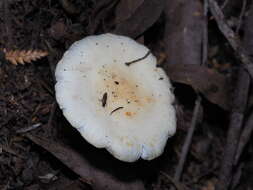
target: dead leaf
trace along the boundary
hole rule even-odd
[[[101,24],[104,28],[106,24],[110,24],[107,22],[105,25],[105,20],[112,14],[116,5],[118,4],[119,0],[104,0],[102,1],[97,1],[95,5],[94,11],[92,12],[91,17],[92,19],[87,28],[89,34],[92,35],[96,33],[99,29],[104,32],[105,28],[100,29],[99,27]]]
[[[81,10],[80,7],[75,6],[71,1],[67,0],[59,0],[59,2],[63,8],[68,14],[72,15],[80,13]]]
[[[186,84],[191,86],[194,90],[201,93],[211,102],[218,105],[222,108],[226,110],[230,110],[230,91],[229,86],[230,86],[228,78],[227,78],[223,75],[212,70],[204,66],[195,65],[181,64],[167,64],[165,65],[165,69],[168,75],[173,81]]]
[[[121,0],[117,6],[116,8],[115,17],[116,23],[120,23],[125,20],[131,17],[132,15],[136,10],[144,1],[145,0]]]
[[[98,189],[99,190],[127,190],[131,189],[136,190],[144,190],[144,184],[140,180],[130,181],[124,181],[117,177],[106,171],[100,168],[94,166],[90,164],[88,160],[81,154],[65,144],[63,145],[55,141],[50,143],[50,140],[42,138],[38,136],[27,134],[26,137],[36,144],[40,146],[49,152],[53,155],[73,171],[87,181],[88,181],[94,190]],[[124,175],[124,173],[121,174]]]
[[[142,34],[143,33],[157,21],[163,10],[164,6],[164,1],[162,0],[146,0],[141,4],[131,16],[131,17],[122,22],[117,25],[115,30],[111,32],[122,35],[125,35],[134,38],[136,38]]]
[[[230,107],[230,102],[229,82],[226,77],[204,66],[201,66],[203,57],[202,53],[203,31],[205,21],[203,15],[203,6],[200,1],[193,1],[181,0],[180,3],[176,0],[167,0],[166,3],[165,15],[166,19],[165,34],[165,42],[167,58],[168,62],[164,66],[165,69],[169,76],[173,81],[189,85],[196,91],[201,93],[211,102],[218,105],[228,111]]]

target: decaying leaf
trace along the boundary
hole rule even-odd
[[[136,10],[144,1],[145,0],[121,0],[117,6],[116,8],[115,17],[116,23],[120,23],[125,20],[131,17],[132,15]]]
[[[230,91],[229,86],[231,86],[228,78],[227,78],[223,75],[216,72],[204,66],[195,65],[181,64],[167,64],[165,69],[168,75],[173,81],[186,84],[191,86],[196,91],[201,93],[211,102],[218,105],[224,109],[229,111],[230,105]]]
[[[81,8],[74,5],[71,1],[67,0],[59,0],[59,2],[63,8],[66,12],[72,15],[80,13],[81,9]]]
[[[192,1],[182,0],[179,4],[177,0],[166,0],[166,5],[165,14],[166,20],[165,35],[165,42],[167,58],[168,62],[164,66],[167,73],[173,81],[189,85],[196,91],[201,93],[211,102],[218,105],[227,111],[230,107],[229,102],[230,101],[229,84],[229,80],[224,76],[204,66],[199,66],[204,63],[201,61],[205,55],[202,55],[203,33],[204,20],[203,13],[203,6],[200,1]],[[179,15],[176,18],[175,15]]]
[[[93,165],[89,161],[86,157],[69,146],[65,144],[64,145],[58,142],[54,141],[53,143],[48,139],[41,137],[33,135],[27,134],[26,137],[36,144],[40,146],[52,154],[69,168],[77,174],[91,185],[93,189],[98,189],[109,190],[113,189],[122,190],[145,190],[143,182],[139,179],[133,180],[122,180],[121,178],[127,174],[122,171],[122,176],[116,176],[112,174],[112,168],[109,172]],[[103,162],[102,158],[100,161]],[[106,163],[103,164],[106,165]],[[119,168],[116,169],[119,170]]]
[[[20,64],[30,63],[48,55],[48,53],[47,51],[39,50],[12,50],[8,51],[5,49],[3,49],[3,51],[5,54],[5,59],[9,61],[11,63],[15,65]]]
[[[119,0],[104,0],[102,1],[96,1],[95,7],[91,15],[91,17],[92,19],[87,28],[88,32],[90,35],[95,34],[98,30],[100,25],[102,24],[103,26],[103,32],[105,29],[105,21],[108,17],[108,16],[112,14],[113,10],[114,10],[116,5],[118,4]],[[109,24],[108,21],[107,24]]]
[[[163,10],[164,6],[164,0],[146,0],[140,5],[132,15],[131,17],[122,22],[117,25],[115,30],[111,32],[118,34],[123,35],[125,35],[133,38],[137,38],[157,21]]]

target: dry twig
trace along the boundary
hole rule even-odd
[[[39,127],[43,125],[41,123],[37,123],[28,127],[17,130],[16,133],[25,133],[38,128]]]
[[[162,171],[160,171],[161,174],[167,178],[170,182],[171,183],[172,183],[174,187],[178,190],[182,190],[186,189],[183,184],[182,184],[175,180],[170,176],[164,172]]]
[[[241,134],[240,139],[238,146],[237,151],[234,162],[234,165],[237,165],[241,155],[243,151],[245,146],[249,141],[253,131],[253,112],[251,111],[244,125],[244,128]],[[244,41],[244,47],[249,51],[247,52],[252,52],[253,50],[253,31],[251,25],[252,27],[253,21],[253,3],[251,3],[251,5],[248,17],[247,17],[244,28],[244,38],[243,43]]]
[[[208,0],[204,0],[204,9],[203,13],[205,21],[204,20],[203,27],[203,33],[202,50],[202,65],[207,65],[208,53],[208,5],[209,7],[208,2]]]
[[[210,10],[217,23],[219,28],[221,32],[227,40],[236,53],[240,59],[242,63],[244,68],[247,70],[251,77],[252,79],[253,77],[253,64],[246,52],[246,50],[242,47],[241,42],[235,33],[229,26],[226,22],[225,19],[224,15],[222,11],[215,0],[209,0],[209,4]]]
[[[246,122],[245,126],[240,137],[240,139],[237,150],[235,158],[234,165],[238,165],[237,164],[244,149],[244,148],[249,141],[253,131],[253,112],[251,112],[250,116],[249,116],[247,121]]]
[[[191,146],[192,137],[196,127],[197,123],[197,121],[199,114],[201,103],[201,98],[198,94],[197,100],[196,98],[195,105],[193,115],[191,122],[191,125],[188,132],[183,146],[182,151],[180,158],[179,163],[176,169],[175,175],[174,176],[174,180],[179,181],[182,173],[184,164],[189,150],[190,144]]]
[[[11,63],[15,65],[20,64],[24,65],[26,63],[30,63],[48,55],[48,53],[47,51],[39,50],[12,50],[8,51],[5,49],[3,49],[3,51],[5,54],[5,59],[7,60]]]
[[[106,170],[105,168],[97,167],[92,163],[90,161],[86,156],[79,151],[79,152],[74,148],[67,144],[62,144],[61,142],[53,140],[52,138],[47,138],[44,134],[39,136],[37,135],[25,134],[25,138],[26,137],[34,143],[41,147],[54,156],[65,165],[68,167],[91,185],[92,189],[108,189],[127,190],[131,189],[132,190],[145,190],[144,185],[142,181],[138,179],[130,181],[120,179],[115,175],[112,174],[113,170]]]
[[[233,103],[232,111],[230,117],[230,122],[227,137],[225,149],[220,172],[219,177],[219,182],[217,185],[217,190],[226,190],[229,188],[231,181],[233,173],[232,170],[233,169],[235,156],[238,144],[244,118],[244,113],[247,105],[247,101],[248,95],[250,78],[248,74],[244,69],[240,68],[239,72],[237,73],[237,77],[238,77],[234,92]]]
[[[241,28],[243,16],[244,16],[246,10],[247,0],[243,0],[243,3],[241,11],[239,18],[239,22],[236,29],[236,34],[238,35]]]
[[[237,82],[235,86],[234,95],[232,103],[233,103],[232,109],[230,117],[230,123],[227,138],[227,142],[225,148],[220,172],[219,177],[219,182],[216,187],[217,190],[227,190],[231,184],[231,180],[233,176],[233,172],[232,171],[234,166],[235,160],[238,161],[238,155],[236,155],[236,150],[238,153],[238,148],[239,138],[242,128],[244,117],[244,113],[247,106],[247,102],[250,83],[250,79],[249,74],[253,77],[253,67],[251,59],[249,58],[245,49],[247,47],[241,45],[241,42],[233,31],[226,23],[224,16],[217,3],[213,0],[209,0],[210,9],[217,23],[220,30],[228,41],[239,57],[244,67],[248,72],[248,73],[241,68],[239,68],[239,72],[237,74]],[[241,13],[241,18],[243,13]],[[244,12],[244,10],[241,11]]]
[[[224,0],[226,1],[222,4],[221,9],[224,9],[227,5],[229,1],[230,0]]]

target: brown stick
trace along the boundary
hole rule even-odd
[[[253,112],[251,112],[245,124],[245,126],[241,135],[237,151],[235,158],[234,165],[238,165],[237,164],[245,146],[248,142],[253,131]],[[253,22],[253,4],[252,2],[250,9],[249,14],[245,22],[245,29],[244,34],[245,32],[243,43],[244,41],[244,47],[249,51],[247,52],[252,52],[253,50],[253,30],[251,26],[252,26]]]
[[[235,158],[234,165],[238,165],[237,164],[242,153],[244,149],[244,148],[249,141],[253,131],[253,113],[252,111],[246,123],[242,133],[240,137],[240,139],[237,150]]]
[[[251,77],[252,79],[253,77],[253,64],[246,52],[244,48],[243,48],[239,39],[234,32],[228,25],[225,20],[224,16],[219,6],[218,5],[215,0],[209,0],[209,4],[210,10],[217,23],[220,30],[231,46],[234,50],[241,61],[243,66],[249,73]]]
[[[202,65],[207,65],[208,57],[208,5],[209,7],[208,2],[208,0],[204,0],[204,16],[205,22],[203,24],[203,33],[202,50]]]
[[[243,0],[243,2],[240,15],[239,18],[239,22],[236,29],[236,34],[238,35],[241,28],[242,20],[246,10],[247,0]]]
[[[222,4],[221,9],[224,9],[228,3],[230,1],[228,0],[224,0],[226,1]]]
[[[172,185],[173,183],[173,185],[176,189],[177,190],[182,190],[186,189],[183,184],[181,184],[177,181],[167,174],[165,172],[161,171],[160,173],[164,176],[169,180]]]
[[[189,148],[191,144],[193,134],[196,127],[197,121],[198,116],[199,114],[201,103],[201,98],[202,97],[198,96],[195,102],[195,105],[193,115],[191,122],[191,125],[186,137],[182,150],[182,152],[180,158],[179,163],[176,169],[175,175],[174,176],[174,180],[179,181],[183,170],[184,165],[189,149]]]
[[[227,144],[224,151],[224,155],[220,172],[219,178],[219,182],[216,187],[217,190],[225,190],[229,188],[233,174],[232,170],[234,165],[238,161],[240,153],[238,151],[242,150],[238,144],[240,142],[242,142],[242,140],[239,141],[239,137],[241,132],[244,118],[244,114],[247,104],[248,93],[249,91],[250,79],[249,74],[252,76],[252,63],[249,57],[248,58],[246,52],[243,48],[247,49],[247,45],[242,48],[241,43],[238,38],[235,37],[235,35],[225,22],[224,17],[217,4],[214,0],[209,0],[210,4],[210,8],[212,13],[216,20],[221,31],[237,54],[238,54],[243,64],[244,68],[246,68],[249,73],[245,72],[241,67],[238,73],[238,80],[235,87],[233,105],[232,113],[231,113],[229,129],[227,139]],[[237,155],[235,154],[237,150]]]
[[[238,73],[237,75],[238,77],[234,92],[234,97],[232,101],[233,103],[232,111],[230,117],[230,122],[228,131],[227,140],[225,148],[219,176],[219,183],[217,183],[216,190],[224,190],[228,189],[232,178],[232,172],[235,155],[242,127],[244,116],[244,112],[246,108],[249,88],[249,75],[244,69],[240,68]]]
[[[193,115],[191,122],[191,125],[189,129],[185,140],[184,143],[181,154],[180,155],[180,159],[178,164],[176,168],[175,174],[174,175],[173,180],[175,183],[179,183],[183,170],[186,159],[189,151],[192,140],[193,135],[197,124],[197,120],[198,118],[201,105],[201,98],[198,94],[197,100],[196,98],[195,105]],[[171,187],[170,190],[175,190],[175,188],[173,187]]]
[[[97,166],[90,161],[81,151],[78,151],[74,148],[67,144],[62,144],[62,142],[54,141],[50,138],[45,137],[43,134],[39,136],[28,134],[24,135],[34,143],[41,147],[51,154],[55,157],[74,172],[77,174],[91,185],[92,189],[97,190],[113,189],[118,190],[145,190],[144,185],[142,181],[138,179],[130,181],[120,179],[114,174],[112,169],[108,170],[104,168]]]

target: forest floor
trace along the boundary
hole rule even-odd
[[[253,44],[253,2],[249,0],[201,0],[96,0],[0,0],[0,190],[16,189],[37,190],[71,189],[75,190],[88,189],[136,189],[219,190],[235,189],[244,190],[253,189],[253,142],[250,138],[253,128],[253,98],[251,89]],[[158,66],[163,67],[173,83],[176,99],[177,121],[177,133],[168,142],[164,152],[160,157],[151,161],[140,160],[135,163],[124,163],[115,159],[105,149],[98,149],[87,143],[73,127],[67,122],[57,104],[54,91],[55,80],[54,75],[55,66],[62,56],[72,43],[89,35],[99,34],[108,32],[128,36],[149,47],[158,60]],[[11,54],[18,64],[7,58],[7,51],[39,50],[47,52],[47,56],[22,65],[22,59],[26,62],[25,58],[20,58],[21,54]]]

